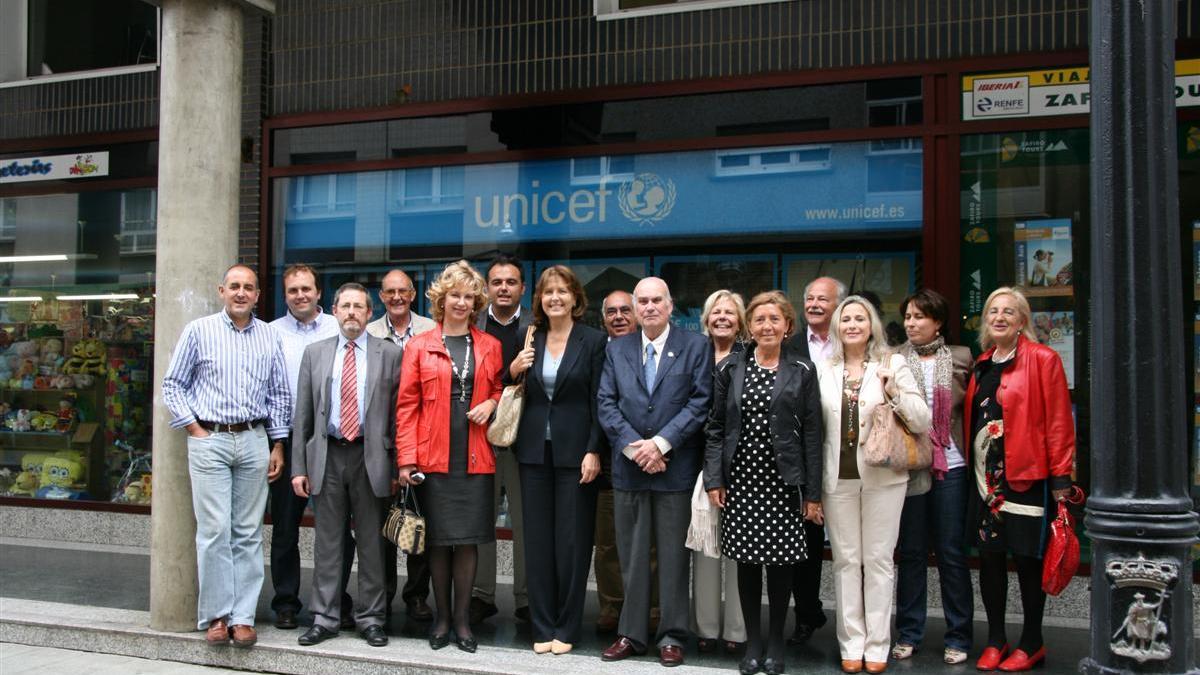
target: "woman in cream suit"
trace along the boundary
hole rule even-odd
[[[880,319],[871,304],[859,296],[849,296],[837,308],[832,317],[834,351],[830,358],[818,366],[824,424],[823,512],[832,548],[834,583],[838,610],[836,626],[844,673],[886,671],[890,637],[891,608],[894,592],[893,551],[896,546],[909,473],[866,465],[862,445],[871,432],[873,413],[877,405],[889,405],[913,433],[926,433],[930,424],[930,411],[903,356],[889,353]]]

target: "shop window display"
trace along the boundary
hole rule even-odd
[[[148,505],[151,486],[149,415],[153,343],[153,255],[128,250],[123,228],[133,201],[153,203],[153,190],[137,190],[6,198],[13,229],[12,239],[0,240],[0,497],[106,501]],[[138,230],[153,236],[153,212],[143,209]]]

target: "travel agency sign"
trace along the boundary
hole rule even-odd
[[[967,75],[962,78],[962,117],[963,121],[1004,118],[1057,116],[1088,113],[1090,109],[1090,96],[1089,67],[1081,67]],[[1188,107],[1200,105],[1200,59],[1177,61],[1175,69],[1175,98],[1177,107]]]

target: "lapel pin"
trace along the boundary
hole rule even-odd
[[[667,356],[672,358],[676,355],[672,352],[668,352]]]

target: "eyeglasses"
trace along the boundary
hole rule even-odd
[[[381,291],[381,295],[384,297],[402,297],[411,295],[415,293],[415,289],[411,288],[405,289],[386,289]]]

